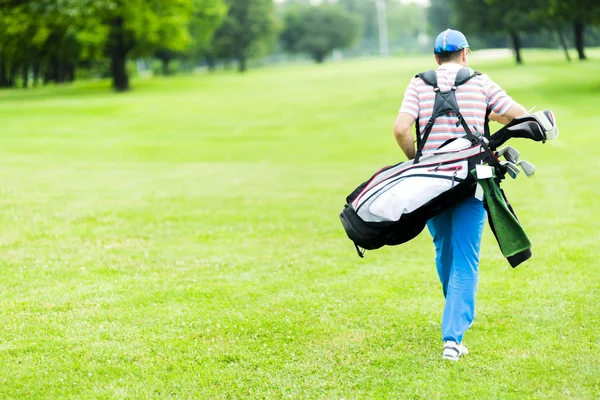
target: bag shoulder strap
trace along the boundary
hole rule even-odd
[[[417,77],[421,79],[427,84],[430,86],[435,87],[433,88],[438,87],[437,82],[437,74],[435,70],[427,70],[429,71],[422,72],[416,75],[415,77]]]
[[[453,85],[449,91],[441,91],[437,83],[437,74],[435,70],[431,70],[417,74],[416,76],[423,80],[427,85],[432,86],[436,95],[432,115],[425,128],[421,139],[419,126],[417,120],[417,150],[414,162],[415,164],[419,162],[423,149],[435,122],[438,117],[450,113],[454,113],[458,119],[457,126],[462,125],[468,139],[473,143],[477,142],[477,138],[473,134],[468,126],[461,113],[456,99],[455,92],[459,86],[464,84],[474,77],[482,74],[469,68],[463,67],[458,71]]]
[[[428,85],[433,87],[435,91],[439,89],[437,82],[437,74],[435,70],[429,70],[417,74],[414,78],[419,78]],[[419,122],[418,117],[415,126],[416,136],[417,152],[417,156],[416,158],[418,163],[419,154],[419,150],[424,146],[425,141],[421,139],[421,134]]]
[[[466,67],[462,67],[457,73],[455,80],[454,86],[458,87],[459,86],[467,82],[471,79],[482,74],[478,71],[476,71]]]

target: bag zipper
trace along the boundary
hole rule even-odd
[[[434,168],[427,170],[427,172],[439,172],[437,171],[446,172],[450,172],[454,171],[455,173],[461,170],[462,170],[462,165],[460,165],[452,167],[440,167],[439,165]]]

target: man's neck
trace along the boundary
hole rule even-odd
[[[447,62],[440,64],[440,67],[450,67],[454,66],[465,67],[467,66],[463,64],[458,62],[452,61],[448,62]]]

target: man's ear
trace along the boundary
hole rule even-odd
[[[441,65],[438,55],[434,55],[436,62],[438,65]]]

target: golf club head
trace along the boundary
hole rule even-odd
[[[543,127],[545,136],[546,136],[546,140],[554,140],[559,136],[559,132],[554,115],[550,110],[543,110],[545,111],[540,111],[533,114],[534,118],[535,116],[542,127]]]
[[[524,160],[522,160],[517,163],[518,167],[519,165],[523,171],[528,178],[531,178],[535,173],[535,166],[532,164]]]
[[[505,168],[507,173],[511,176],[512,179],[516,179],[520,172],[520,171],[519,167],[515,164],[511,162],[507,161],[504,161],[500,163],[501,166]]]
[[[516,164],[517,163],[519,159],[520,153],[518,150],[511,146],[507,146],[500,148],[497,152],[497,156],[500,157],[504,156],[504,158],[508,161]]]
[[[549,110],[545,110],[515,118],[508,124],[499,130],[490,137],[489,144],[490,149],[494,150],[503,145],[508,140],[514,138],[523,138],[532,140],[545,142],[547,140],[552,140],[558,137],[558,130],[553,113]]]

